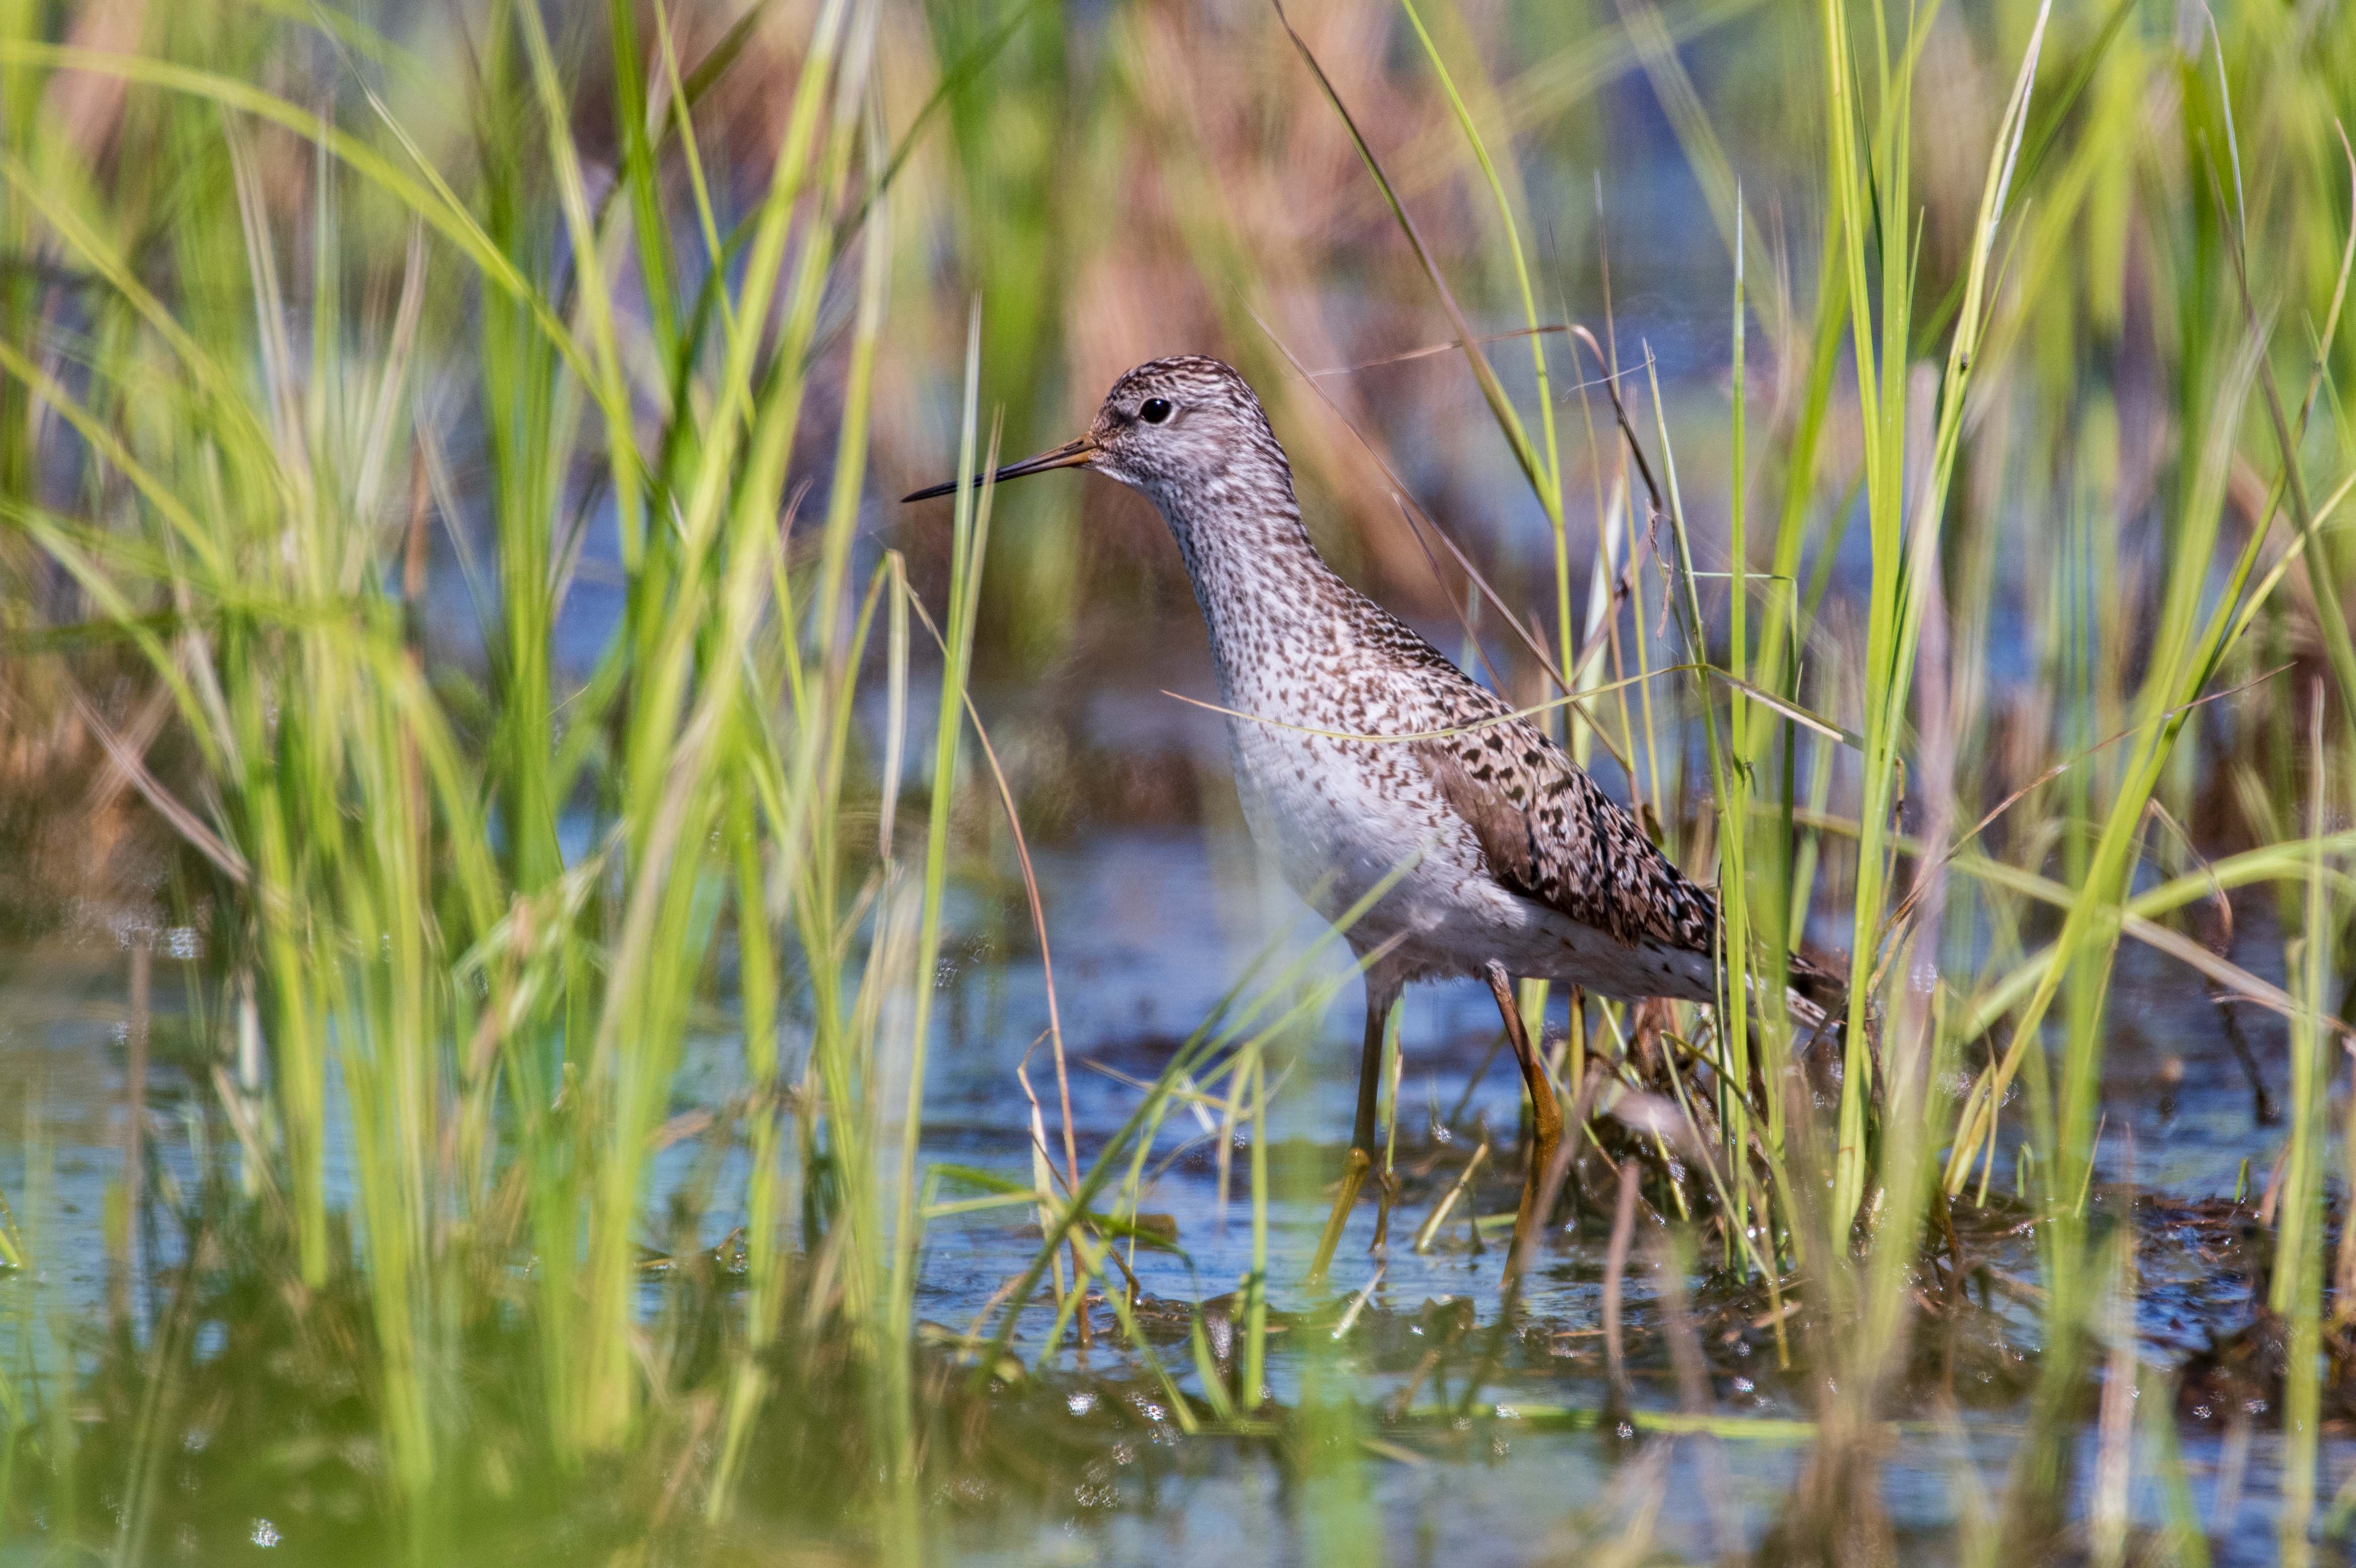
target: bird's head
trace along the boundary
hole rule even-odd
[[[1256,396],[1237,370],[1217,360],[1200,356],[1179,356],[1140,364],[1118,378],[1085,434],[1073,442],[997,470],[997,483],[1060,467],[1087,467],[1145,493],[1158,503],[1216,485],[1242,463],[1280,476],[1285,474],[1283,455]],[[916,490],[904,499],[913,501],[953,493],[956,480]]]

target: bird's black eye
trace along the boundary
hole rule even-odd
[[[1170,419],[1174,411],[1173,405],[1167,400],[1156,397],[1145,400],[1140,406],[1138,416],[1144,422],[1157,425],[1164,423]]]

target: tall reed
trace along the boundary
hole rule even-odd
[[[912,884],[844,824],[870,784],[854,716],[886,601],[893,712],[904,711],[907,629],[899,562],[860,560],[868,392],[889,275],[888,148],[873,119],[874,8],[830,0],[811,16],[777,133],[740,212],[717,205],[693,108],[743,40],[688,61],[659,14],[648,41],[632,7],[613,8],[615,183],[593,189],[575,84],[539,7],[494,5],[475,35],[471,175],[435,162],[387,101],[417,101],[423,67],[369,38],[365,69],[317,112],[248,84],[270,48],[311,47],[298,27],[210,34],[191,16],[130,55],[51,45],[19,14],[0,60],[31,84],[66,70],[118,80],[178,161],[96,182],[64,137],[19,121],[4,156],[8,220],[91,277],[78,309],[51,306],[0,353],[13,394],[68,432],[74,474],[8,490],[7,523],[71,578],[88,611],[83,631],[142,653],[198,752],[194,774],[139,785],[195,847],[188,873],[211,902],[223,1019],[247,984],[262,997],[269,1083],[244,1157],[273,1174],[313,1289],[348,1267],[366,1282],[390,1486],[429,1555],[469,1413],[469,1331],[511,1267],[527,1265],[544,1441],[567,1466],[643,1441],[671,1389],[645,1353],[649,1294],[641,1257],[684,1044],[729,964],[748,1029],[744,1081],[714,1135],[750,1150],[736,1193],[747,1285],[728,1364],[718,1510],[767,1387],[763,1360],[797,1298],[810,1326],[848,1319],[905,1477],[913,1449],[906,1301],[921,1219],[910,1203],[923,1084],[921,986],[913,1062],[888,1006],[938,941],[963,665],[947,681],[925,873]],[[435,659],[422,564],[444,549],[460,563],[485,639],[480,680]],[[620,616],[585,673],[561,665],[558,638],[586,562],[619,570]],[[951,626],[969,642],[976,580],[964,574]],[[887,1117],[879,1093],[905,1070],[910,1109]],[[854,300],[847,334],[821,321],[832,291]],[[830,423],[813,443],[812,386],[824,379]],[[276,175],[303,169],[307,197],[290,203]],[[158,245],[145,237],[156,210],[178,214]],[[811,1226],[787,1229],[797,1187]]]

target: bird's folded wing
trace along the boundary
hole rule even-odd
[[[1467,824],[1499,884],[1626,943],[1650,942],[1702,954],[1713,951],[1717,917],[1713,896],[1686,877],[1645,836],[1633,816],[1607,796],[1544,732],[1521,719],[1501,719],[1411,745],[1450,808]]]
[[[1633,816],[1612,800],[1546,735],[1523,720],[1504,718],[1505,707],[1482,688],[1472,688],[1486,701],[1489,722],[1410,745],[1446,804],[1470,828],[1499,885],[1627,944],[1648,943],[1705,955],[1714,951],[1719,916],[1715,893],[1689,880],[1644,834]],[[1796,951],[1788,955],[1790,991],[1815,1010],[1811,1024],[1839,1006],[1845,990],[1838,967]]]

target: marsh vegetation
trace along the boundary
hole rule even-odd
[[[2342,1553],[2356,1519],[2356,1102],[2347,1090],[2356,965],[2356,644],[2351,641],[2356,15],[2337,5],[1402,0],[1401,5],[805,0],[569,6],[0,4],[0,1562],[997,1560],[2247,1563]],[[1181,348],[1237,363],[1267,401],[1327,554],[1550,730],[1724,905],[1721,1007],[1521,993],[1572,1127],[1558,1205],[1520,1279],[1503,1283],[1526,1115],[1483,994],[1420,993],[1384,1087],[1393,1208],[1355,1210],[1324,1281],[1310,1269],[1347,1130],[1355,976],[1241,842],[1185,579],[1144,504],[1078,480],[902,514],[891,496],[1067,437],[1120,368]],[[1802,944],[1847,974],[1845,1012],[1807,1029],[1778,1000]]]

